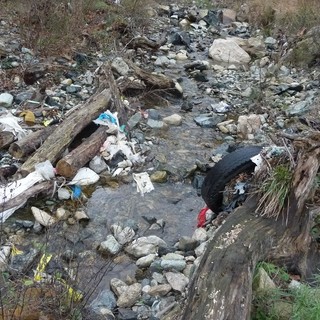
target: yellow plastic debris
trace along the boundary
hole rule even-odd
[[[29,110],[27,110],[22,112],[21,111],[20,116],[24,117],[24,121],[29,125],[34,125],[36,118],[35,120],[35,116],[33,112]]]
[[[19,250],[16,246],[12,245],[11,251],[11,255],[13,256],[21,254],[23,254],[23,251]]]
[[[35,281],[41,281],[42,279],[42,274],[43,274],[45,269],[47,265],[50,261],[52,257],[52,254],[44,253],[46,254],[43,254],[38,265],[37,264],[36,272],[34,278]]]

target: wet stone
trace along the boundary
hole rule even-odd
[[[119,279],[115,278],[113,278],[112,280],[111,278],[110,285],[112,290],[118,297],[124,292],[125,292],[128,286],[125,282]]]
[[[206,230],[203,228],[197,228],[194,232],[192,236],[192,238],[198,242],[199,243],[206,241],[208,238],[208,236]]]
[[[13,96],[9,93],[1,93],[0,96],[0,105],[1,107],[10,108],[13,102]]]
[[[172,289],[177,291],[181,293],[185,290],[186,287],[189,282],[189,279],[184,275],[180,273],[168,272],[164,274],[166,275],[165,276]]]
[[[24,250],[22,254],[12,256],[10,265],[9,267],[11,272],[14,273],[20,274],[25,273],[28,269],[29,271],[30,266],[34,264],[34,262],[38,255],[39,251],[33,248],[31,248],[27,250]]]
[[[151,254],[140,258],[136,261],[136,265],[140,268],[144,268],[149,267],[156,257],[156,254]]]
[[[141,295],[141,284],[139,283],[135,283],[135,284],[128,286],[127,285],[126,291],[122,292],[117,301],[117,306],[125,308],[130,307],[134,305],[140,297]]]
[[[225,116],[224,115],[220,115],[211,113],[209,114],[202,114],[194,118],[194,121],[200,126],[206,128],[213,128],[219,123],[225,120]]]
[[[26,228],[32,228],[34,226],[34,222],[29,220],[16,220],[15,223],[18,227],[19,226]]]
[[[186,261],[184,260],[161,260],[161,264],[160,265],[163,270],[172,270],[183,271],[186,266]]]
[[[178,126],[182,124],[182,118],[181,116],[177,114],[173,114],[173,115],[163,118],[163,122],[165,122],[167,124],[171,125]]]
[[[158,245],[159,246],[166,246],[166,243],[160,238],[156,236],[150,236],[146,237],[141,237],[133,241],[125,250],[130,254],[138,258],[145,256],[149,254],[153,254],[157,252]]]
[[[196,239],[185,236],[183,237],[181,237],[179,241],[178,248],[183,251],[187,251],[194,250],[198,245],[199,244],[197,240]]]
[[[152,296],[164,296],[170,292],[172,288],[171,287],[169,284],[160,284],[162,285],[158,285],[150,287],[148,294]]]
[[[106,290],[101,291],[98,295],[92,302],[90,305],[91,309],[97,313],[99,314],[101,313],[100,310],[104,308],[111,310],[113,310],[116,306],[116,299],[112,291],[108,289],[104,289]]]
[[[137,312],[134,311],[130,309],[120,308],[118,308],[118,310],[117,319],[122,320],[138,320],[138,316]]]
[[[121,244],[119,244],[117,240],[112,235],[108,235],[107,238],[107,240],[101,243],[99,247],[99,251],[114,255],[120,252],[122,248]]]
[[[166,171],[158,171],[154,172],[154,173],[150,175],[150,178],[152,182],[160,183],[164,183],[168,180],[167,179],[168,176]]]

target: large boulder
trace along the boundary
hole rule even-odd
[[[234,64],[238,65],[247,64],[251,61],[250,55],[244,50],[240,47],[234,39],[216,39],[211,46],[209,50],[209,56],[215,61],[213,62],[228,64]]]

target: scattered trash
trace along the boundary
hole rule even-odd
[[[51,277],[45,273],[45,270],[47,266],[51,260],[53,256],[54,255],[47,253],[45,253],[41,256],[39,264],[37,266],[34,277],[34,281],[39,282],[46,280],[48,280],[52,281],[53,280],[49,278]],[[64,286],[66,287],[68,294],[68,299],[72,300],[73,301],[77,301],[82,300],[83,296],[80,291],[75,290],[69,285],[66,282],[66,281],[59,277],[54,279],[55,280],[60,283]]]
[[[12,133],[16,136],[18,140],[26,136],[27,132],[19,125],[19,121],[21,121],[21,119],[12,115],[11,113],[8,113],[0,117],[0,129],[2,129],[2,131],[7,131]]]
[[[144,172],[140,173],[133,173],[133,179],[136,181],[137,185],[137,191],[141,193],[142,197],[144,194],[144,193],[148,193],[155,189],[154,188],[154,187],[147,172]]]
[[[57,194],[58,192],[58,199],[61,200],[67,200],[71,198],[71,194],[69,190],[66,188],[59,188]]]
[[[27,110],[22,112],[21,111],[20,116],[24,118],[25,123],[31,126],[35,124],[35,120],[36,120],[35,116],[33,112],[29,110]]]
[[[82,191],[80,186],[78,185],[74,185],[70,188],[72,189],[72,193],[71,198],[74,199],[79,199],[81,197]]]
[[[94,123],[99,125],[106,126],[108,127],[107,132],[110,133],[114,133],[118,131],[120,131],[119,120],[118,122],[117,112],[113,113],[111,113],[108,109],[107,111],[101,114],[100,115],[96,120],[93,120]]]
[[[211,209],[207,208],[209,207],[205,207],[201,209],[198,215],[197,220],[197,227],[200,228],[205,226],[206,222],[206,212]]]
[[[51,180],[55,175],[55,170],[50,161],[48,160],[45,161],[35,165],[35,170],[42,175],[42,177],[46,180]]]
[[[79,169],[77,173],[70,183],[67,184],[70,185],[76,185],[80,186],[89,185],[96,183],[99,179],[100,178],[99,175],[89,168],[84,167],[80,169]]]

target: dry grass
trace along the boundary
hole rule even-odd
[[[320,17],[319,13],[320,9],[320,0],[266,0],[250,0],[246,1],[238,0],[214,0],[212,1],[204,1],[207,3],[207,7],[216,8],[233,8],[247,21],[252,24],[263,29],[266,33],[271,34],[280,29],[284,32],[296,34],[297,33],[305,28],[308,29],[319,24],[320,22]],[[198,0],[196,3],[202,4],[204,0]]]
[[[125,0],[121,1],[121,5],[116,5],[108,1],[96,0],[8,0],[3,7],[2,15],[11,15],[18,23],[23,45],[34,50],[37,53],[43,55],[61,55],[69,53],[85,45],[87,38],[96,39],[101,43],[101,47],[105,47],[103,42],[113,42],[115,35],[107,31],[115,24],[122,25],[129,29],[142,29],[146,27],[149,21],[148,10],[149,1],[137,0]],[[99,37],[100,34],[104,34],[104,37]],[[86,48],[90,50],[94,48]]]

